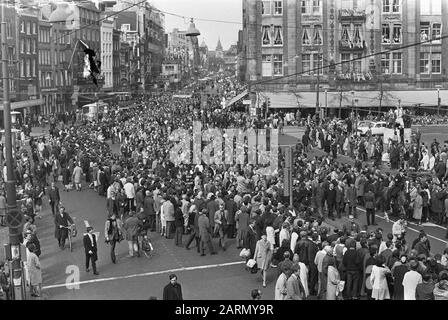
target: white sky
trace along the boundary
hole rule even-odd
[[[189,19],[190,17],[214,20],[239,22],[234,24],[204,21],[195,19],[196,28],[200,30],[199,45],[204,38],[209,50],[215,50],[219,37],[225,51],[229,49],[230,45],[237,43],[238,37],[238,30],[242,29],[242,0],[150,0],[149,2],[159,9],[168,12],[183,16],[189,17],[188,19],[184,19],[170,15],[165,14],[165,23],[166,33],[171,32],[173,28],[177,28],[181,30],[187,30],[190,22]]]

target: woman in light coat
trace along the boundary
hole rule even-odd
[[[340,276],[339,272],[335,266],[335,262],[334,259],[330,259],[329,261],[328,259],[328,271],[326,300],[336,300],[338,290],[338,286],[340,282]]]
[[[389,268],[384,265],[386,259],[380,255],[376,259],[376,264],[372,268],[372,272],[370,276],[370,282],[372,286],[372,299],[379,300],[390,299],[390,297],[388,285],[386,275],[391,272]]]
[[[266,287],[266,272],[268,269],[270,265],[271,260],[273,251],[271,250],[272,245],[267,239],[266,233],[265,235],[264,233],[259,241],[258,239],[256,246],[254,255],[254,259],[256,260],[258,268],[261,269],[261,273],[263,280],[263,287]]]
[[[273,227],[271,226],[267,226],[266,229],[267,240],[269,241],[271,245],[271,249],[272,251],[274,250],[275,242],[275,231]]]
[[[32,297],[40,297],[41,288],[42,282],[42,276],[41,267],[39,259],[35,253],[36,247],[34,244],[29,244],[28,247],[29,253],[27,256],[27,270],[29,279],[29,283]]]
[[[423,205],[423,199],[420,193],[417,193],[413,203],[413,218],[417,220],[419,225],[421,224],[422,213]]]

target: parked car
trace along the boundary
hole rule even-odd
[[[357,127],[359,132],[361,136],[366,135],[366,134],[370,127],[372,134],[373,135],[384,135],[384,131],[387,127],[387,122],[383,121],[376,122],[372,121],[363,121],[359,122]]]

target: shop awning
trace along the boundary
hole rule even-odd
[[[37,106],[44,104],[44,100],[42,99],[36,99],[32,100],[29,100],[16,102],[12,102],[11,105],[11,110],[21,109],[21,108]],[[2,102],[0,105],[0,111],[2,111],[4,107]]]
[[[319,95],[319,100],[321,107],[336,108],[342,107],[343,108],[350,107],[353,103],[356,108],[363,107],[368,108],[379,107],[380,103],[381,91],[354,91],[354,95],[349,91],[338,92],[334,91],[328,91],[327,94],[322,90]],[[437,90],[432,89],[430,90],[423,90],[383,91],[381,105],[384,107],[393,107],[397,106],[400,100],[402,106],[409,107],[418,105],[427,106],[437,106],[437,101],[438,95]],[[300,92],[296,93],[288,92],[264,92],[260,94],[265,98],[270,98],[270,109],[297,108],[315,108],[316,104],[316,92]],[[439,95],[441,99],[441,106],[448,106],[448,90],[440,90]]]
[[[247,89],[245,90],[241,93],[236,96],[228,101],[227,103],[226,101],[226,107],[232,106],[231,105],[245,97],[248,93],[248,91]]]

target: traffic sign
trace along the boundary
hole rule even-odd
[[[20,211],[16,210],[12,210],[6,214],[6,225],[11,228],[18,228],[22,226],[24,218],[22,213]]]

